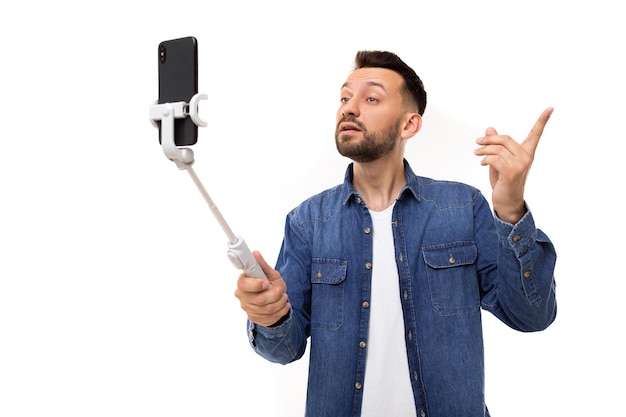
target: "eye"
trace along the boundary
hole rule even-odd
[[[349,98],[347,97],[341,97],[340,100],[341,103],[345,103],[348,102]]]
[[[367,101],[371,103],[375,103],[378,102],[378,99],[373,97],[369,97],[368,99],[367,97]]]

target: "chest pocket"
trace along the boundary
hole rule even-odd
[[[475,265],[477,257],[477,249],[474,242],[454,242],[449,244],[423,247],[422,252],[424,260],[427,266],[428,281],[432,306],[437,313],[443,316],[457,315],[471,313],[479,310],[480,300],[478,280]]]
[[[347,271],[347,261],[334,259],[314,258],[312,262],[311,277],[311,326],[313,329],[336,330],[342,326],[344,318],[344,291],[345,293],[344,283]]]

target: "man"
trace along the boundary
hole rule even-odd
[[[382,51],[361,51],[356,54],[356,67],[342,87],[335,135],[338,152],[354,161],[348,166],[344,183],[310,198],[287,215],[284,238],[275,270],[255,251],[255,256],[269,281],[240,276],[235,293],[248,317],[250,344],[260,356],[283,365],[301,358],[311,338],[306,417],[376,416],[465,417],[489,416],[484,398],[484,368],[481,308],[490,312],[512,328],[526,332],[543,330],[554,321],[556,313],[553,272],[557,255],[548,237],[536,227],[524,199],[524,185],[539,140],[553,109],[545,109],[522,144],[488,127],[475,152],[489,168],[494,215],[482,194],[471,186],[416,176],[404,157],[405,143],[420,130],[427,97],[421,79],[395,54]]]

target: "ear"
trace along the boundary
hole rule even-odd
[[[422,127],[422,118],[420,114],[416,113],[408,113],[406,116],[407,118],[404,124],[403,128],[401,132],[401,137],[404,139],[408,139],[415,135]]]

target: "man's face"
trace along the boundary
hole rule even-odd
[[[400,139],[401,120],[404,113],[402,102],[401,88],[403,81],[400,75],[391,70],[380,68],[362,68],[352,72],[342,87],[341,92],[341,104],[337,112],[337,123],[335,135],[337,149],[341,155],[345,156],[357,162],[371,162],[391,152]]]

